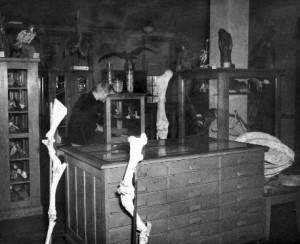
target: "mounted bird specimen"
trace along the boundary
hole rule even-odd
[[[28,58],[33,58],[33,53],[35,52],[35,48],[31,45],[30,44],[35,37],[36,37],[35,26],[32,24],[30,24],[28,29],[24,30],[22,30],[17,36],[16,41],[17,42],[12,45],[12,55],[13,57]]]
[[[125,68],[131,66],[132,66],[133,68],[135,59],[144,51],[149,51],[155,53],[157,53],[157,51],[147,47],[138,47],[128,53],[126,51],[120,52],[111,52],[106,54],[99,58],[98,62],[99,64],[102,60],[107,59],[113,57],[117,57],[125,60]]]
[[[5,18],[0,11],[0,51],[3,51],[5,56],[5,57],[9,57],[10,53],[10,50],[8,41],[5,30],[5,21],[4,23]]]
[[[63,58],[65,58],[68,56],[73,56],[73,65],[83,65],[83,64],[84,60],[86,62],[84,65],[87,64],[87,60],[90,46],[89,40],[87,37],[83,36],[80,30],[79,19],[79,11],[76,12],[76,17],[75,32],[72,38],[68,40],[64,49],[63,54]]]

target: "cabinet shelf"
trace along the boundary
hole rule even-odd
[[[10,158],[10,162],[14,162],[19,161],[29,160],[29,158],[27,157],[23,157],[17,158],[18,157],[14,158]]]
[[[10,133],[9,136],[10,139],[22,138],[26,138],[25,139],[29,137],[29,133]]]

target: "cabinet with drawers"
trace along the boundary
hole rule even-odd
[[[148,243],[162,244],[169,243],[242,243],[264,239],[266,235],[265,226],[265,204],[263,196],[263,189],[264,177],[263,173],[264,147],[233,142],[216,141],[206,142],[197,137],[187,137],[183,139],[173,140],[169,139],[164,141],[164,146],[158,141],[149,141],[143,151],[144,159],[137,167],[137,199],[138,213],[143,221],[148,221],[152,223],[152,228]],[[120,143],[119,144],[101,145],[85,147],[63,148],[68,164],[66,177],[67,227],[66,239],[71,243],[103,243],[120,244],[131,243],[132,218],[121,204],[117,188],[124,175],[129,157],[129,143]]]

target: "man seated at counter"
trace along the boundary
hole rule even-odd
[[[113,91],[111,86],[106,82],[102,81],[97,84],[94,90],[87,93],[79,97],[72,110],[68,126],[68,142],[73,146],[78,146],[95,143],[104,143],[103,123],[103,119],[99,119],[98,113],[103,115],[104,107],[104,103],[110,93],[111,94]]]

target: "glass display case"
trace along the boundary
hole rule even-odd
[[[127,93],[125,94],[113,94],[109,96],[105,102],[105,116],[104,129],[105,139],[106,143],[110,143],[125,142],[130,135],[140,136],[141,133],[145,132],[145,98],[146,94],[138,93]]]
[[[1,94],[1,117],[0,121],[1,129],[0,143],[1,148],[0,159],[0,200],[0,219],[36,214],[41,212],[40,197],[39,142],[39,85],[37,73],[39,59],[4,59],[0,58]]]
[[[233,140],[239,135],[244,132],[250,132],[254,131],[267,133],[280,138],[281,130],[280,126],[281,124],[281,84],[284,78],[285,73],[281,70],[232,69],[223,69],[209,70],[203,69],[183,72],[178,72],[179,116],[179,133],[180,137],[193,134],[199,134],[225,140],[229,139]]]

